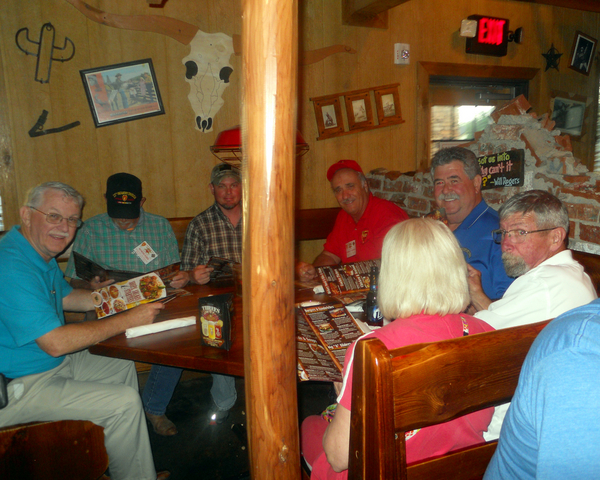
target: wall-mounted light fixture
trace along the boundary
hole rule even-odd
[[[223,162],[239,167],[242,162],[242,152],[241,129],[239,125],[223,131],[218,134],[214,145],[210,147],[212,153]],[[304,139],[301,133],[297,130],[296,137],[296,156],[300,157],[309,151],[309,145]]]

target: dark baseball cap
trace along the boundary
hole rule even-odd
[[[142,184],[140,179],[133,175],[126,173],[118,173],[109,177],[107,181],[106,197],[107,205],[107,213],[111,218],[134,219],[140,217],[140,204],[142,197]]]
[[[212,169],[210,182],[214,185],[218,185],[222,179],[228,176],[234,177],[241,183],[241,177],[239,169],[229,164],[225,163],[220,163],[222,164],[217,165]]]
[[[346,168],[351,169],[359,173],[364,175],[363,170],[357,162],[353,160],[341,160],[330,166],[327,172],[327,178],[330,182],[333,178],[333,177],[338,170]]]

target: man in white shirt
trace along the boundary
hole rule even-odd
[[[508,275],[516,278],[500,300],[493,302],[485,295],[481,286],[480,272],[469,266],[469,283],[472,303],[476,310],[475,316],[483,320],[496,329],[534,323],[554,318],[567,311],[590,302],[597,297],[594,287],[581,265],[572,258],[571,251],[566,248],[568,236],[569,222],[567,210],[560,200],[550,193],[538,190],[533,190],[515,195],[502,205],[499,211],[500,229],[494,231],[494,240],[501,243],[503,264]],[[486,440],[498,438],[503,418],[508,408],[507,404],[497,407],[488,431],[484,436]]]

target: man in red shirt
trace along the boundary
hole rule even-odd
[[[358,163],[352,160],[340,160],[328,169],[327,176],[337,200],[342,210],[338,215],[333,229],[327,238],[323,250],[316,258],[312,264],[300,262],[297,267],[298,276],[302,280],[310,280],[316,277],[315,267],[368,260],[380,258],[383,240],[389,229],[396,224],[404,220],[408,219],[408,215],[399,207],[391,202],[374,196],[370,193],[367,181],[361,168]]]

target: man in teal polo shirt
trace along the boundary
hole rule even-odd
[[[0,294],[0,370],[8,379],[8,405],[0,411],[0,427],[33,421],[88,420],[104,427],[104,438],[109,460],[111,479],[140,479],[153,480],[157,478],[141,403],[139,397],[136,371],[133,362],[92,355],[86,350],[89,346],[121,333],[128,328],[151,323],[164,305],[158,302],[140,306],[130,311],[93,322],[66,323],[62,310],[83,311],[94,309],[90,291],[72,288],[65,280],[54,258],[68,247],[81,223],[82,196],[70,186],[57,182],[49,182],[34,188],[20,210],[21,226],[13,227],[0,241],[0,280],[5,287]],[[162,473],[157,477],[164,480],[168,474]]]

